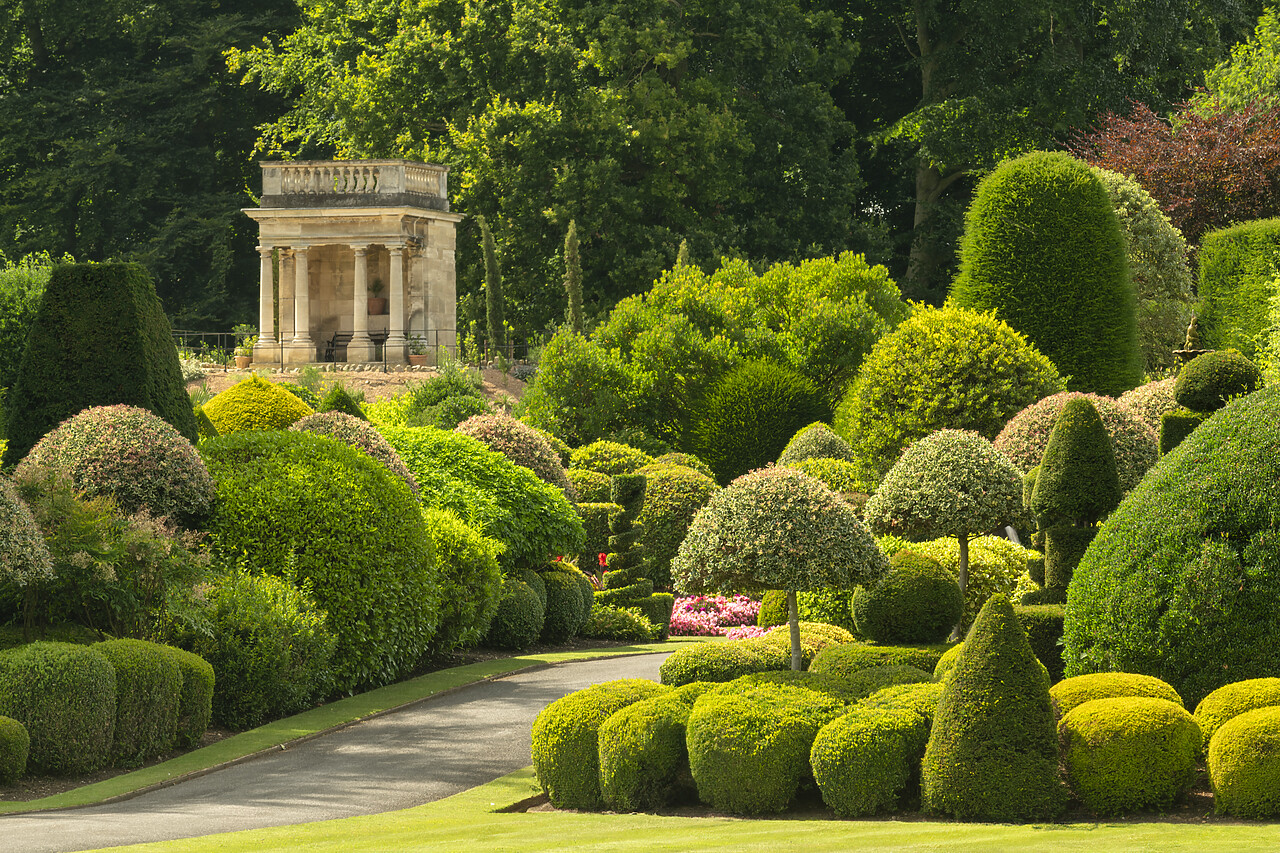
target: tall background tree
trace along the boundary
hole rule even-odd
[[[297,8],[287,0],[0,0],[0,229],[0,251],[12,260],[31,252],[69,253],[82,260],[126,259],[141,261],[154,275],[163,304],[176,326],[226,326],[247,315],[255,289],[254,225],[239,210],[254,203],[248,188],[258,180],[253,155],[256,127],[282,110],[277,97],[240,86],[226,68],[222,52],[292,28]]]

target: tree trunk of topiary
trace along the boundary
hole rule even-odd
[[[968,567],[969,563],[969,541],[967,533],[957,536],[959,550],[958,583],[961,594],[962,607],[960,619],[956,624],[949,638],[950,642],[962,640],[962,631],[964,616],[964,603],[967,592]]]
[[[791,671],[800,671],[802,667],[802,657],[798,613],[797,597],[795,590],[788,590],[787,595],[791,648]]]

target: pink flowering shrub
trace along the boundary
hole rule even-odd
[[[577,502],[578,496],[556,451],[543,435],[531,427],[505,414],[477,414],[463,421],[456,427],[455,432],[475,438],[484,443],[492,450],[505,456],[511,461],[533,471],[541,480],[562,490],[570,501]]]
[[[752,625],[742,625],[731,628],[727,631],[726,636],[728,640],[735,640],[750,639],[762,637],[769,633],[771,629]]]
[[[85,409],[44,436],[18,466],[17,473],[41,467],[69,475],[75,488],[86,497],[111,496],[125,516],[144,509],[156,516],[171,517],[185,525],[196,526],[209,514],[214,494],[213,480],[193,445],[170,424],[147,410],[123,404]]]
[[[706,596],[689,596],[677,598],[673,610],[670,631],[671,635],[684,636],[714,636],[726,633],[730,628],[754,624],[761,603],[745,595],[736,595],[730,598],[717,595]]]
[[[394,447],[369,422],[340,411],[329,411],[305,416],[294,422],[289,428],[295,431],[304,431],[332,438],[364,452],[378,461],[393,474],[405,482],[417,494],[418,486],[414,477]]]

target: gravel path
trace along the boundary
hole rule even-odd
[[[474,684],[387,715],[216,772],[114,804],[55,812],[0,817],[0,848],[9,853],[58,853],[393,811],[437,800],[488,782],[531,763],[530,734],[533,718],[549,702],[588,685],[618,678],[657,678],[659,666],[669,652],[563,664]]]

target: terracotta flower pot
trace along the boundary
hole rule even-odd
[[[409,364],[415,366],[423,366],[428,364],[428,353],[417,354],[411,353],[408,356]]]
[[[367,311],[369,315],[374,316],[384,315],[388,313],[388,298],[384,297],[368,297],[367,302],[368,306]]]

